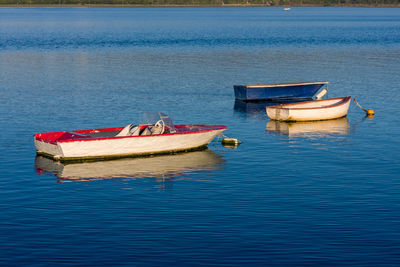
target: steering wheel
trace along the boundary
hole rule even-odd
[[[161,132],[158,134],[163,134],[165,129],[165,122],[162,120],[160,120],[156,122],[154,126],[156,128],[161,128]]]

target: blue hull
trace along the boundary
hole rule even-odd
[[[291,99],[304,98],[312,98],[319,90],[323,86],[327,84],[327,81],[322,83],[303,83],[291,84],[251,85],[234,85],[235,98],[242,101],[263,100]]]

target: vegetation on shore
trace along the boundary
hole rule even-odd
[[[80,6],[391,6],[400,7],[400,0],[0,0],[0,6],[67,6],[71,5]]]

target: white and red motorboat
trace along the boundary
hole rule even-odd
[[[174,125],[170,117],[159,112],[159,120],[153,124],[146,124],[136,125],[130,124],[125,127],[121,127],[97,129],[69,131],[38,133],[34,135],[34,142],[37,154],[47,156],[59,161],[94,159],[104,159],[167,153],[199,149],[206,146],[213,140],[215,136],[220,135],[228,127],[223,125]]]

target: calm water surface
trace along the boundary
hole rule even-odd
[[[168,264],[193,266],[214,265],[346,265],[371,266],[400,264],[400,118],[399,98],[400,70],[400,9],[348,8],[294,8],[289,12],[273,8],[0,8],[0,168],[0,265],[140,265],[163,266]],[[176,123],[226,124],[229,128],[226,135],[240,139],[244,143],[236,149],[226,148],[215,140],[206,151],[149,158],[63,165],[35,156],[32,134],[40,132],[122,126],[135,121],[147,110],[162,111],[171,115]],[[369,120],[358,107],[352,104],[347,118],[330,122],[286,124],[270,122],[261,106],[235,103],[232,84],[276,82],[329,81],[329,97],[353,96],[364,106],[375,110],[376,116]]]

